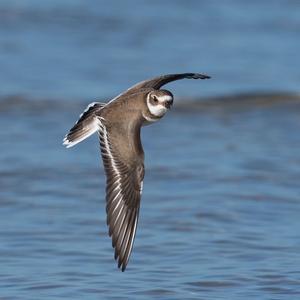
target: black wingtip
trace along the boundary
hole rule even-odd
[[[205,74],[195,73],[193,73],[190,78],[197,79],[210,79],[211,77]]]
[[[122,263],[119,259],[118,266],[118,268],[121,269],[121,270],[123,273],[126,269],[126,265],[123,261]]]

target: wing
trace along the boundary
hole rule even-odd
[[[131,93],[136,91],[140,89],[148,88],[159,89],[164,85],[170,82],[183,79],[208,79],[211,77],[204,74],[196,73],[183,73],[179,74],[171,74],[159,76],[148,80],[143,81],[135,85],[127,90],[126,93]]]
[[[126,157],[118,149],[121,143],[128,145],[131,150],[135,142],[127,140],[129,135],[120,134],[114,130],[107,128],[103,120],[99,119],[99,134],[102,157],[107,178],[106,195],[106,201],[107,223],[109,227],[109,234],[112,238],[112,245],[115,249],[115,259],[118,260],[118,267],[124,271],[128,263],[134,241],[138,220],[142,188],[144,175],[143,154],[139,155],[141,149],[133,149]],[[140,139],[139,132],[135,138]]]
[[[98,130],[97,122],[96,121],[95,116],[97,112],[103,108],[103,107],[107,104],[98,102],[94,102],[90,104],[89,104],[82,114],[79,117],[79,119],[75,124],[70,130],[68,134],[65,137],[63,141],[63,145],[64,145],[68,148],[73,146],[87,138]]]

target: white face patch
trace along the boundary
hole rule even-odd
[[[167,109],[163,104],[152,105],[151,103],[147,101],[147,105],[150,112],[153,116],[157,117],[161,117],[166,113]]]
[[[172,101],[173,100],[172,96],[168,95],[162,95],[164,96],[159,96],[156,98],[160,101],[158,102],[162,102],[163,104],[163,102]]]
[[[167,111],[168,110],[164,103],[172,100],[172,97],[170,95],[166,95],[158,96],[155,98],[159,101],[158,102],[157,104],[152,104],[150,101],[150,99],[151,95],[149,94],[147,98],[147,106],[151,114],[152,115],[156,117],[162,117]]]

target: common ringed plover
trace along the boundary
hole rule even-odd
[[[107,103],[94,102],[89,104],[76,123],[65,137],[63,143],[67,148],[72,147],[98,131],[103,162],[107,179],[106,186],[106,201],[107,223],[109,230],[109,234],[112,238],[112,245],[115,249],[115,258],[118,262],[118,266],[123,272],[128,263],[134,241],[138,220],[141,197],[143,187],[144,169],[144,154],[140,136],[141,127],[161,119],[173,104],[173,96],[170,91],[159,89],[164,85],[172,81],[183,79],[209,79],[209,76],[196,73],[182,73],[165,75],[141,82],[130,88]]]

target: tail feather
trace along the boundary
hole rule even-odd
[[[63,143],[67,148],[69,148],[73,146],[82,141],[90,136],[98,130],[98,126],[95,113],[101,109],[105,104],[97,102],[92,102],[94,103],[89,104],[85,111],[80,115],[79,119],[64,138]]]

